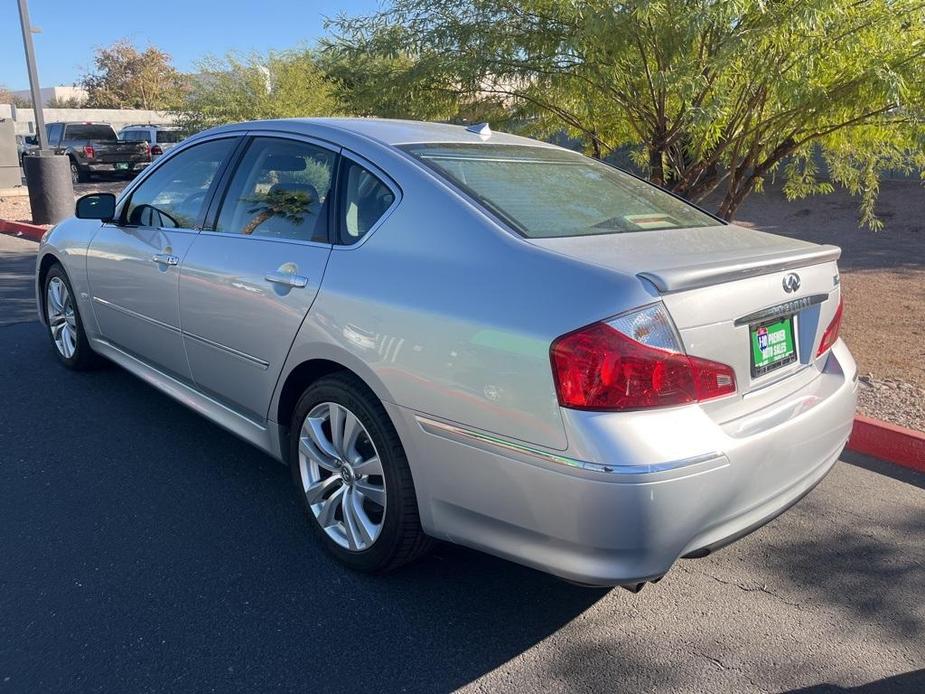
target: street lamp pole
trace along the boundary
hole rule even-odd
[[[23,158],[22,163],[29,195],[32,221],[37,224],[55,224],[74,213],[74,196],[70,158],[64,155],[57,155],[50,149],[46,131],[32,37],[32,31],[26,0],[18,0],[21,25],[32,99],[38,151]]]
[[[31,24],[28,11],[27,0],[18,0],[18,4],[28,73],[33,106],[34,117],[36,126],[36,137],[40,150],[47,148],[47,141],[41,97],[33,45]]]

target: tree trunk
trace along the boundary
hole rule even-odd
[[[654,183],[661,186],[664,185],[665,180],[664,173],[662,147],[651,144],[648,149],[649,159],[649,180]]]

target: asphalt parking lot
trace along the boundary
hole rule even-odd
[[[310,540],[285,468],[114,366],[82,375],[60,369],[34,312],[31,281],[36,244],[0,234],[0,673],[0,692],[343,691],[488,691],[917,692],[925,692],[925,475],[849,456],[798,506],[756,533],[712,556],[678,563],[663,581],[634,595],[622,590],[589,590],[466,549],[444,545],[420,563],[387,577],[351,574],[335,564]]]

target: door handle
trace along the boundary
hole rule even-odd
[[[265,280],[272,283],[284,285],[297,288],[303,288],[307,286],[308,282],[308,278],[304,276],[289,272],[274,271],[270,272],[265,275]]]
[[[179,261],[179,257],[177,256],[164,253],[153,254],[152,260],[153,262],[170,266],[174,266],[178,265]]]

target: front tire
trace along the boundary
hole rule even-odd
[[[75,370],[86,370],[97,367],[102,360],[91,348],[76,304],[74,291],[62,266],[56,263],[49,269],[44,282],[44,306],[48,335],[57,358],[65,367]]]
[[[382,404],[362,382],[348,374],[337,374],[320,379],[307,388],[296,405],[290,428],[290,451],[291,471],[302,506],[315,533],[327,550],[343,563],[356,570],[382,574],[415,560],[430,548],[431,542],[421,528],[415,492],[410,470],[401,442]]]

